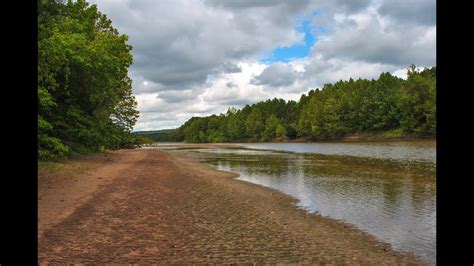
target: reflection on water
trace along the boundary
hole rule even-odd
[[[311,212],[318,212],[322,215],[348,222],[386,242],[391,244],[393,248],[410,251],[434,265],[435,259],[436,187],[435,164],[421,161],[401,161],[372,158],[304,153],[287,153],[279,152],[230,149],[204,149],[199,151],[206,153],[206,161],[216,166],[221,170],[239,173],[238,179],[277,189],[294,197],[299,200],[299,206]]]
[[[419,161],[436,163],[436,142],[431,140],[420,140],[418,141],[377,142],[356,142],[352,143],[348,142],[304,143],[245,143],[240,145],[247,148],[256,149],[266,149],[286,151],[301,153],[313,153],[329,155],[333,155],[365,157],[409,161]]]

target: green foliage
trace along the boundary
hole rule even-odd
[[[128,37],[118,33],[107,16],[99,12],[95,5],[90,5],[83,0],[71,2],[38,0],[38,132],[39,160],[49,160],[63,157],[70,151],[97,151],[135,146],[138,140],[130,133],[138,117],[135,98],[132,94],[131,81],[128,75],[128,67],[132,64],[131,46],[127,44]]]
[[[137,141],[140,144],[151,144],[155,142],[155,140],[149,137],[142,135],[138,135],[137,137],[136,135]]]
[[[263,139],[265,140],[269,140],[275,137],[276,135],[276,130],[277,126],[281,124],[278,118],[273,114],[266,120],[265,127],[265,129],[263,133]]]
[[[421,72],[413,68],[409,69],[407,81],[401,92],[400,103],[401,114],[400,119],[400,125],[405,132],[419,134],[434,134],[436,129],[436,81],[434,76],[435,74],[435,70],[426,70]]]
[[[38,144],[39,142],[38,151],[38,158],[42,160],[57,160],[63,158],[69,151],[69,147],[65,145],[57,138],[48,136],[49,135],[44,134],[40,134],[38,137]]]
[[[259,108],[253,108],[250,114],[245,121],[245,126],[247,135],[256,140],[260,138],[261,134],[264,129],[264,119],[262,113]]]
[[[156,142],[169,142],[176,141],[176,134],[177,130],[175,129],[163,129],[165,130],[148,131],[144,131],[134,132],[134,134],[140,138],[143,137],[143,139],[147,139],[148,140],[143,143],[149,143],[149,141]]]
[[[244,130],[243,131],[244,126],[242,122],[243,122],[243,118],[242,120],[239,112],[235,113],[228,113],[227,115],[228,117],[226,131],[227,138],[231,141],[236,141],[242,138]]]
[[[187,142],[208,142],[269,141],[276,137],[309,137],[313,139],[335,138],[354,133],[365,135],[378,134],[388,137],[399,137],[405,134],[423,136],[436,134],[436,67],[430,68],[420,71],[413,65],[408,70],[408,79],[404,80],[387,73],[382,73],[377,80],[356,80],[340,81],[333,84],[325,84],[323,88],[309,91],[307,95],[303,94],[298,102],[279,99],[273,99],[246,106],[240,110],[230,107],[226,114],[216,115],[205,117],[193,117],[176,130],[176,140],[183,140]]]
[[[287,135],[287,131],[284,126],[280,123],[276,126],[275,132],[277,137],[285,137]]]

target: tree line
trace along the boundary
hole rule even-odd
[[[314,89],[302,95],[298,101],[287,101],[276,98],[248,105],[241,109],[229,108],[226,114],[213,115],[205,117],[192,117],[174,132],[172,140],[197,143],[216,142],[263,141],[303,138],[312,140],[338,138],[351,134],[366,133],[384,134],[392,136],[436,136],[436,67],[426,68],[421,71],[413,65],[407,69],[407,79],[402,79],[387,73],[383,73],[375,80],[360,79],[356,80],[340,81],[333,84],[325,84],[322,89]]]
[[[162,129],[164,130],[144,131],[137,131],[133,133],[137,135],[138,136],[143,137],[145,142],[149,144],[155,142],[171,142],[175,141],[175,135],[176,129]]]
[[[131,46],[127,44],[128,37],[118,32],[106,15],[98,11],[96,5],[89,5],[85,0],[69,1],[38,0],[38,151],[39,160],[52,160],[61,158],[72,152],[90,152],[127,147],[132,147],[141,141],[131,131],[138,117],[137,104],[132,92],[132,81],[128,75],[128,68],[132,63]]]

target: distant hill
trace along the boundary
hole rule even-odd
[[[175,137],[176,131],[176,129],[165,129],[161,130],[143,131],[137,131],[133,133],[135,134],[145,136],[158,142],[163,142],[176,141]]]
[[[175,129],[164,129],[160,130],[156,130],[142,131],[136,131],[132,133],[139,134],[145,134],[145,135],[157,133],[167,133],[174,132],[177,130]]]

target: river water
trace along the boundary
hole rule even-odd
[[[220,170],[240,173],[238,179],[273,188],[290,195],[298,200],[298,207],[349,223],[385,242],[390,243],[394,249],[412,252],[431,264],[435,264],[436,250],[436,141],[410,141],[408,142],[331,143],[271,143],[239,144],[243,148],[218,148],[193,150],[205,154],[205,161],[215,166]]]

